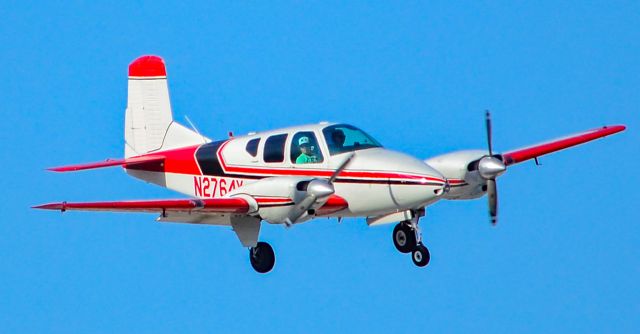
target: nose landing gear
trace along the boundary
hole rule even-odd
[[[430,260],[430,254],[428,249],[422,243],[421,233],[418,224],[418,218],[417,216],[410,220],[398,223],[393,230],[393,242],[396,249],[402,253],[412,253],[412,259],[415,265],[422,267],[426,266]]]
[[[428,249],[423,245],[421,244],[420,243],[412,253],[412,259],[415,265],[420,267],[424,267],[425,266],[429,263],[430,259],[430,253]]]

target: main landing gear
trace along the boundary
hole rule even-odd
[[[272,270],[275,264],[275,255],[272,247],[268,243],[264,242],[258,242],[255,247],[250,247],[249,252],[249,256],[252,267],[259,273],[266,273]]]
[[[430,254],[428,249],[422,243],[420,231],[417,224],[418,220],[417,217],[409,221],[403,221],[396,225],[393,231],[393,242],[398,251],[402,253],[412,253],[412,259],[415,265],[422,267],[426,266],[430,260]]]

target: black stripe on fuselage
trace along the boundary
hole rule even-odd
[[[203,145],[198,148],[195,154],[196,160],[203,174],[203,175],[216,176],[226,176],[223,170],[217,155],[218,150],[222,144],[227,141],[215,141]]]
[[[262,208],[282,207],[287,206],[291,206],[295,204],[296,203],[290,202],[292,203],[288,203],[266,204],[259,204],[259,207]]]

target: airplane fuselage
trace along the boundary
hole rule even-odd
[[[332,153],[322,130],[332,125],[318,124],[287,128],[241,136],[162,152],[166,159],[161,163],[142,164],[126,170],[133,176],[197,198],[220,198],[242,193],[244,187],[259,180],[284,177],[305,178],[329,178],[350,152],[355,152],[355,157],[335,181],[335,194],[345,199],[349,206],[345,209],[327,214],[327,216],[373,216],[390,212],[421,208],[438,200],[444,192],[446,180],[440,173],[419,159],[378,146]],[[301,133],[314,138],[316,155],[322,157],[313,163],[296,164],[296,136]],[[291,205],[294,200],[285,195],[286,188],[280,196],[282,205]],[[275,146],[270,144],[273,137],[280,141]]]

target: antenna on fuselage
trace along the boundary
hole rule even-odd
[[[184,115],[185,120],[186,120],[192,129],[199,135],[200,135],[204,143],[208,142],[207,141],[205,137],[201,134],[194,124],[189,118],[187,115]]]

